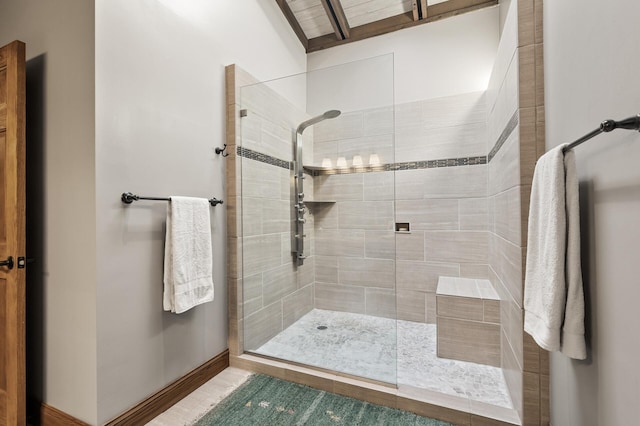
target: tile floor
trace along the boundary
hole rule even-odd
[[[485,365],[436,357],[436,325],[394,320],[364,315],[315,309],[253,352],[260,354],[389,383],[426,389],[507,408],[513,408],[501,369]],[[325,330],[319,330],[317,326],[327,326]]]
[[[408,386],[466,398],[499,407],[513,409],[501,370],[494,367],[436,357],[436,325],[401,321],[393,320],[363,315],[320,310],[314,310],[254,352],[261,354],[388,382]],[[237,368],[229,367],[172,407],[147,424],[151,426],[190,426],[249,378],[252,373]],[[327,325],[327,330],[317,330],[318,325]],[[397,346],[398,360],[394,361]]]
[[[194,423],[221,401],[234,390],[247,380],[252,373],[237,368],[229,367],[220,373],[166,411],[146,424],[152,426],[188,426]]]

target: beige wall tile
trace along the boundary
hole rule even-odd
[[[314,299],[316,308],[346,312],[357,313],[366,314],[365,303],[365,291],[364,287],[349,286],[320,283],[315,283],[315,295]]]
[[[342,175],[326,175],[314,177],[314,189],[313,200],[357,201],[363,200],[363,174],[344,174]]]
[[[435,324],[437,321],[437,301],[436,297],[437,297],[435,292],[425,292],[426,303],[426,307],[427,323],[431,324]]]
[[[419,125],[421,123],[422,109],[422,101],[414,101],[416,102],[411,102],[399,104],[395,105],[395,125],[396,129],[401,129],[401,128]]]
[[[535,53],[534,44],[523,46],[518,48],[519,61],[519,92],[520,108],[526,108],[535,107],[535,92],[536,88],[535,83]],[[518,0],[520,1],[533,2],[533,0]]]
[[[535,43],[543,43],[544,36],[543,35],[543,0],[534,0],[534,9],[535,31]]]
[[[340,229],[354,229],[377,230],[393,230],[394,216],[394,203],[391,201],[345,201],[337,203],[338,211],[338,225]]]
[[[488,177],[488,195],[495,195],[520,184],[520,141],[519,143],[520,133],[519,126],[516,127],[507,139],[504,144],[489,164]]]
[[[545,425],[550,424],[550,392],[550,377],[547,375],[540,375],[540,424]]]
[[[532,181],[535,164],[537,160],[536,129],[536,112],[535,108],[520,108],[520,169],[521,177],[520,181],[521,185],[530,185]]]
[[[534,43],[534,29],[535,25],[534,10],[534,0],[518,0],[518,32],[519,46],[526,46]]]
[[[487,165],[474,165],[472,166],[435,168],[425,170],[423,183],[424,187],[424,198],[472,198],[483,197],[487,195]],[[397,175],[403,173],[397,171]]]
[[[398,289],[396,293],[397,301],[397,318],[401,320],[418,322],[422,323],[426,322],[426,302],[425,293],[419,291]]]
[[[489,266],[486,264],[473,264],[461,263],[460,266],[460,277],[466,278],[483,279],[489,279]]]
[[[543,375],[549,375],[550,373],[549,363],[550,361],[550,353],[545,350],[541,348],[540,348],[539,352],[540,366],[540,373]]]
[[[385,135],[393,134],[394,130],[394,107],[392,106],[377,108],[363,111],[364,129],[364,135]]]
[[[472,414],[472,426],[487,426],[520,425],[520,418],[515,410],[490,404],[472,400],[470,400],[470,411]]]
[[[543,46],[542,42],[535,45],[535,71],[536,93],[536,106],[544,105],[544,67]],[[537,2],[538,0],[534,0]]]
[[[486,115],[486,104],[483,91],[430,99],[422,101],[422,114],[420,124],[427,128],[435,128],[455,126],[471,123],[484,123]]]
[[[333,392],[337,394],[347,396],[372,403],[394,408],[397,408],[396,395],[391,389],[387,392],[383,392],[375,389],[369,389],[357,386],[342,380],[335,380],[334,383]]]
[[[317,141],[323,141],[340,140],[360,137],[364,135],[364,121],[362,112],[353,112],[351,113],[343,113],[336,118],[319,123],[314,126],[314,139]]]
[[[263,271],[276,265],[280,265],[282,261],[281,256],[281,238],[280,234],[272,234],[268,235],[261,235],[242,238],[243,244],[243,266],[245,275],[253,275]]]
[[[424,199],[424,186],[423,182],[427,178],[428,172],[426,169],[419,169],[417,170],[405,170],[394,172],[395,178],[395,188],[396,200],[420,200]]]
[[[250,276],[248,276],[243,279],[238,280],[237,285],[240,285],[239,290],[240,300],[243,305],[243,311],[239,314],[250,315],[263,307],[263,301],[262,296],[263,286],[262,273],[258,273]]]
[[[523,358],[523,310],[514,302],[512,298],[509,297],[505,300],[501,300],[500,306],[501,324],[507,340],[513,351],[518,366],[522,369],[524,363]]]
[[[524,332],[523,335],[523,370],[529,372],[536,373],[540,373],[540,364],[539,347],[533,339],[528,333]]]
[[[494,217],[495,225],[495,233],[501,237],[509,241],[515,245],[520,245],[522,240],[521,237],[522,222],[521,207],[521,187],[517,186],[500,193],[494,197],[495,203],[495,213]]]
[[[488,233],[481,231],[425,231],[425,259],[432,262],[468,263],[481,264],[488,262],[487,254],[488,246]]]
[[[395,136],[395,162],[407,162],[419,160],[429,160],[486,155],[486,145],[487,131],[485,122],[459,124],[454,126],[426,128],[419,125],[397,129]]]
[[[482,231],[489,230],[489,200],[485,197],[480,198],[464,198],[459,200],[459,230],[478,230]]]
[[[533,425],[540,425],[540,376],[535,373],[523,372],[523,391],[524,407],[523,424],[524,426]]]
[[[345,157],[348,167],[352,167],[352,160],[355,155],[361,155],[364,165],[368,164],[369,158],[371,154],[377,154],[380,160],[381,164],[389,164],[395,162],[394,145],[394,133],[389,133],[380,135],[366,136],[355,138],[342,139],[338,140],[338,156]],[[338,160],[335,157],[334,164]]]
[[[506,338],[504,333],[502,333],[502,342],[501,346],[502,350],[502,368],[505,379],[514,407],[519,414],[521,419],[523,415],[523,381],[522,370],[518,364],[516,357],[511,347]]]
[[[396,294],[394,289],[365,288],[365,309],[367,315],[395,319],[397,318],[396,305]]]
[[[397,408],[401,410],[409,411],[417,414],[423,416],[441,420],[447,422],[460,426],[470,426],[471,417],[469,413],[441,406],[442,405],[431,404],[409,398],[399,396],[397,399]]]
[[[338,283],[338,256],[326,256],[314,255],[315,265],[315,279],[317,282],[330,283]]]
[[[489,263],[515,302],[522,307],[522,273],[523,269],[521,248],[495,234],[489,234]]]
[[[436,295],[437,313],[438,317],[446,317],[460,319],[464,319],[483,322],[483,301],[478,298],[452,296]]]
[[[412,231],[409,233],[394,233],[394,239],[396,259],[398,260],[415,261],[424,261],[424,231]]]
[[[363,180],[363,189],[364,193],[363,198],[366,201],[394,201],[395,195],[394,191],[395,185],[395,173],[389,172],[371,172],[362,174]],[[363,161],[368,161],[363,156]]]
[[[447,358],[479,363],[496,366],[500,366],[501,360],[500,325],[472,321],[449,318],[437,316],[437,351],[438,357]]]
[[[459,229],[458,204],[458,200],[454,199],[428,199],[424,200],[413,200],[409,201],[401,200],[396,202],[396,222],[409,222],[411,231],[426,230],[455,230]]]
[[[326,229],[338,229],[338,208],[337,203],[318,203],[314,204],[308,203],[306,205],[308,211],[313,218],[315,229],[321,230]]]
[[[365,258],[390,259],[396,259],[396,237],[395,232],[390,230],[386,231],[377,231],[365,230]]]
[[[262,232],[267,234],[285,232],[289,232],[291,225],[291,213],[290,211],[291,205],[288,200],[266,199],[262,199],[262,206],[257,208],[262,211]],[[245,206],[244,213],[247,209]]]
[[[365,259],[350,257],[338,257],[338,283],[345,285],[384,288],[395,288],[395,261],[388,259]]]
[[[309,386],[327,392],[333,392],[334,379],[328,377],[324,377],[319,375],[315,372],[312,374],[291,368],[287,368],[285,371],[285,380]]]
[[[540,105],[536,107],[536,147],[537,145],[536,153],[537,159],[541,156],[546,152],[545,135],[545,128],[546,124],[545,117],[545,109],[544,105],[540,106]]]
[[[405,289],[416,290],[435,293],[437,286],[439,276],[459,276],[459,267],[457,264],[443,263],[433,263],[410,261],[399,261],[396,262],[396,283],[398,289]]]
[[[501,321],[501,314],[500,301],[496,300],[483,300],[483,309],[484,307],[483,321],[486,322],[499,324]]]
[[[347,256],[364,257],[364,240],[365,234],[364,230],[357,229],[347,230],[340,230],[326,229],[315,231],[315,254],[327,256]]]
[[[255,313],[244,317],[244,346],[245,350],[254,350],[272,338],[282,330],[282,303],[279,301],[267,306]]]
[[[314,290],[313,283],[302,288],[283,298],[282,302],[283,310],[283,327],[286,328],[288,327],[305,315],[313,309],[313,300]]]

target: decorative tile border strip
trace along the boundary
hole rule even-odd
[[[237,155],[246,158],[269,164],[289,170],[291,169],[291,162],[284,160],[246,148],[239,146],[237,148]]]
[[[453,167],[487,164],[487,156],[477,156],[475,157],[469,157],[449,159],[429,160],[423,161],[407,162],[384,164],[377,166],[368,166],[344,168],[319,169],[315,168],[306,170],[313,176],[340,174],[360,173],[384,171],[397,171],[423,169],[447,167]]]
[[[495,156],[509,137],[518,124],[519,120],[519,116],[518,115],[519,109],[517,109],[512,116],[500,135],[495,144],[491,150],[488,155],[488,162],[490,162]]]
[[[487,156],[475,156],[449,159],[429,160],[421,161],[384,164],[377,166],[369,166],[342,168],[320,169],[315,167],[311,168],[305,168],[307,172],[313,176],[340,174],[362,173],[384,171],[395,171],[450,167],[478,165],[487,164]],[[287,161],[246,148],[237,146],[237,155],[246,158],[283,168],[289,170],[291,169],[291,162]]]

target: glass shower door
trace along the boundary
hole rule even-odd
[[[243,324],[245,351],[359,377],[396,384],[397,347],[395,259],[393,56],[388,55],[271,81],[241,88],[241,145],[242,166]]]

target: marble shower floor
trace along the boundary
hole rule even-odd
[[[254,352],[259,354],[385,382],[411,386],[456,396],[507,408],[513,408],[502,372],[500,368],[479,364],[436,357],[436,325],[382,318],[359,314],[314,309]],[[326,326],[325,331],[317,328],[322,325]]]

